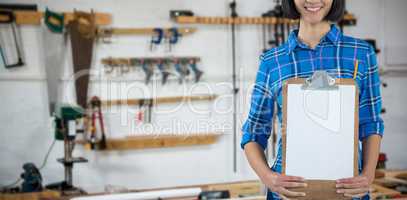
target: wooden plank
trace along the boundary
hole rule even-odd
[[[220,184],[210,185],[204,188],[204,190],[208,191],[221,190],[227,190],[229,191],[232,198],[235,198],[241,196],[256,196],[261,194],[261,183],[257,181],[252,181],[252,182],[232,183],[224,184]]]
[[[0,194],[0,200],[34,200],[49,199],[53,199],[61,197],[60,193],[56,191],[47,190],[42,192],[26,193],[8,194],[7,193],[3,194]]]
[[[147,103],[151,101],[153,105],[173,103],[182,102],[203,101],[210,101],[215,99],[219,96],[217,95],[201,95],[199,96],[184,96],[164,97],[151,98],[135,99],[114,100],[112,100],[102,101],[102,106],[109,107],[109,106],[130,105],[135,106],[133,105],[138,105],[143,102],[143,103]]]
[[[39,25],[41,24],[41,20],[43,16],[43,14],[42,12],[30,11],[14,11],[15,20],[16,24],[21,25]]]
[[[376,170],[379,171],[384,174],[385,177],[390,177],[395,178],[399,176],[407,175],[407,170],[385,170],[381,169],[383,170]]]
[[[135,63],[131,61],[133,60],[142,60],[146,62],[155,63],[159,62],[160,61],[166,61],[175,62],[175,60],[192,60],[192,59],[198,62],[201,60],[199,57],[191,57],[185,56],[187,57],[131,57],[125,58],[119,57],[115,58],[109,57],[111,58],[104,58],[100,61],[103,65],[114,66],[133,66],[134,64]]]
[[[104,28],[102,29],[98,29],[98,36],[105,37],[107,37],[113,35],[156,35],[155,28]],[[184,36],[192,34],[196,32],[198,30],[195,28],[177,28],[178,33],[179,33]],[[164,28],[164,35],[171,35],[170,28]]]
[[[217,133],[202,133],[196,134],[189,134],[181,135],[183,134],[173,135],[156,135],[130,136],[126,138],[120,139],[108,139],[106,142],[107,148],[104,150],[128,150],[139,149],[160,148],[164,148],[184,146],[208,145],[216,143],[221,134]],[[85,145],[86,149],[90,150],[90,145],[85,141],[76,141],[77,144]]]
[[[271,25],[280,24],[298,24],[299,22],[298,20],[294,20],[286,18],[266,17],[238,17],[234,18],[230,17],[211,17],[191,16],[180,16],[175,18],[175,22],[182,24],[241,24],[239,25],[246,24],[267,24]],[[343,16],[345,20],[356,20],[356,19],[353,14],[347,14]]]
[[[31,11],[14,11],[15,18],[16,20],[16,24],[21,25],[40,25],[43,18],[44,14],[43,12]],[[95,21],[96,25],[107,25],[111,24],[112,20],[111,15],[107,13],[95,13]],[[67,24],[72,20],[74,19],[74,13],[68,12],[64,12],[64,23]]]
[[[391,189],[375,184],[374,183],[371,187],[372,189],[371,193],[371,197],[372,199],[376,199],[380,197],[391,196],[398,195],[402,194],[401,193],[395,190]]]
[[[97,13],[96,11],[95,16],[95,24],[98,25],[108,25],[112,23],[112,18],[110,14],[106,13]],[[65,18],[64,19],[64,23],[67,24],[72,20],[74,19],[74,13],[64,13]]]
[[[185,24],[271,24],[271,25],[275,24],[284,23],[297,24],[299,20],[293,20],[285,18],[281,19],[274,17],[239,17],[235,18],[229,17],[213,17],[183,16],[179,16],[174,20],[178,23]]]
[[[165,187],[142,189],[132,189],[127,192],[140,192],[157,191],[161,190],[178,189],[183,189],[200,187],[203,191],[210,191],[210,188],[215,189],[223,187],[228,187],[228,186],[236,188],[237,185],[241,185],[243,188],[252,187],[256,187],[258,186],[260,188],[262,184],[257,180],[252,180],[248,181],[229,182],[223,183],[206,184],[194,185],[183,186],[171,187]],[[243,198],[245,200],[263,200],[266,198],[263,196],[255,196],[251,197]],[[68,200],[72,198],[72,196],[67,196],[60,198],[56,200]],[[246,196],[250,194],[243,192],[248,190],[244,189],[242,193],[238,194],[238,196]],[[100,195],[107,194],[105,193],[93,193],[95,194],[84,195],[87,196]],[[234,199],[236,198],[231,198]]]
[[[201,135],[174,136],[139,136],[129,137],[125,139],[111,139],[107,141],[107,150],[124,150],[136,149],[159,148],[163,148],[185,146],[206,145],[213,144],[217,141],[220,134],[203,134]]]

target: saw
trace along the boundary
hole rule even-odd
[[[85,109],[87,104],[87,99],[89,79],[89,74],[92,60],[94,39],[96,34],[95,17],[94,13],[88,13],[75,11],[74,14],[75,16],[74,20],[70,21],[67,27],[71,42],[73,62],[76,95],[77,103]]]
[[[0,52],[4,67],[9,69],[12,68],[24,66],[24,63],[22,53],[22,49],[20,49],[20,45],[21,41],[19,41],[20,36],[17,25],[15,23],[15,17],[13,13],[13,11],[5,10],[0,10],[0,23],[3,24],[7,24],[11,27],[12,35],[13,39],[12,39],[15,46],[15,52],[17,56],[17,61],[14,63],[8,63],[7,56],[6,57],[5,47],[2,45],[0,45]]]

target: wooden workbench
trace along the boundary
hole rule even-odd
[[[229,190],[231,198],[236,198],[240,196],[254,196],[249,200],[265,200],[265,197],[261,197],[261,188],[262,184],[258,181],[255,180],[251,181],[231,182],[225,183],[207,184],[197,185],[185,186],[175,187],[157,188],[149,189],[131,190],[127,192],[140,192],[155,191],[173,189],[180,189],[195,188],[200,187],[204,191],[225,190]],[[52,200],[70,200],[76,196],[65,196],[67,197],[61,197]],[[98,193],[96,194],[87,195],[89,196],[102,195],[106,193]],[[176,200],[175,198],[170,200]]]

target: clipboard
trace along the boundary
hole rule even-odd
[[[326,199],[334,200],[351,199],[336,193],[335,180],[341,178],[346,178],[358,175],[358,159],[359,95],[358,89],[353,79],[334,79],[328,75],[326,71],[316,71],[309,79],[295,78],[287,80],[283,87],[283,109],[282,132],[282,174],[305,177],[308,187],[306,188],[300,188],[294,190],[304,192],[308,195],[297,199],[327,200]]]

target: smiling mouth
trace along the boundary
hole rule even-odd
[[[307,11],[312,12],[317,12],[323,8],[320,6],[318,7],[304,7]]]

